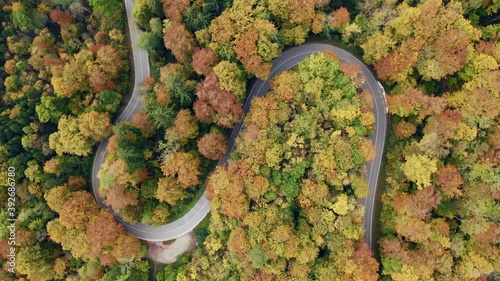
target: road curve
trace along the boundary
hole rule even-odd
[[[310,43],[287,50],[281,56],[274,60],[272,70],[267,80],[257,80],[249,91],[247,99],[243,107],[245,114],[249,111],[252,99],[266,94],[270,87],[269,80],[279,73],[295,66],[301,61],[313,53],[328,50],[335,52],[343,62],[354,64],[360,67],[365,80],[363,87],[371,92],[374,98],[374,105],[373,112],[376,118],[376,130],[372,139],[376,148],[376,156],[371,162],[367,163],[367,175],[370,191],[368,197],[362,201],[365,206],[364,226],[366,240],[370,248],[374,249],[373,232],[373,219],[374,205],[377,192],[377,185],[386,134],[386,107],[383,89],[365,64],[346,51],[332,45],[316,43]],[[162,241],[175,239],[189,232],[203,220],[210,210],[210,205],[206,196],[207,194],[205,190],[200,198],[188,213],[179,219],[171,223],[157,227],[152,226],[141,223],[130,224],[123,221],[120,217],[115,215],[117,221],[123,225],[126,231],[144,240],[151,241]],[[140,32],[132,18],[132,10],[134,6],[134,2],[130,0],[125,0],[126,11],[132,46],[135,74],[135,80],[133,94],[127,106],[114,123],[130,119],[143,107],[140,99],[139,86],[145,77],[149,76],[149,65],[147,53],[136,46],[137,39]],[[109,208],[99,195],[97,189],[100,183],[97,174],[104,160],[108,141],[101,142],[97,150],[92,169],[92,184],[93,192],[100,207]],[[229,155],[242,128],[242,123],[235,126],[229,139],[227,151],[218,164],[223,164],[228,160]]]
[[[133,92],[129,101],[126,107],[114,122],[114,124],[120,121],[130,120],[134,115],[136,113],[140,111],[143,105],[140,96],[139,87],[144,78],[150,76],[150,70],[147,52],[144,50],[137,47],[136,44],[138,37],[141,32],[135,23],[132,19],[132,10],[135,4],[132,0],[124,0],[128,24],[133,56],[134,82]],[[100,185],[100,181],[97,175],[106,156],[106,150],[108,143],[107,139],[99,144],[94,160],[92,170],[92,189],[97,202],[101,208],[108,208],[108,206],[104,203],[102,198],[98,194],[98,186]]]

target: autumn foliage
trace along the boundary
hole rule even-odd
[[[243,64],[245,66],[245,70],[256,75],[256,77],[263,79],[269,75],[271,68],[271,64],[267,62],[258,54],[257,43],[259,36],[257,31],[253,30],[249,30],[241,35],[234,46],[234,50],[238,58]]]
[[[167,156],[162,164],[161,168],[165,176],[169,177],[173,177],[175,176],[179,183],[185,188],[199,184],[199,174],[200,176],[199,167],[200,161],[195,152],[190,152],[186,153],[182,152],[178,152]]]
[[[198,126],[196,118],[192,115],[191,111],[187,110],[182,110],[178,112],[175,120],[173,129],[182,142],[196,137],[198,133]]]
[[[198,267],[200,255],[207,256],[208,261],[215,266],[219,264],[218,253],[230,256],[229,262],[234,265],[247,264],[244,269],[233,272],[242,279],[273,280],[279,276],[289,280],[298,277],[308,280],[316,270],[320,280],[355,280],[360,276],[365,280],[377,280],[378,263],[363,240],[363,209],[359,207],[356,196],[366,196],[368,189],[367,184],[361,173],[364,163],[374,156],[373,146],[365,134],[357,135],[356,130],[346,128],[355,125],[347,112],[322,116],[315,111],[321,106],[328,114],[337,109],[334,100],[336,82],[321,84],[316,88],[311,86],[318,77],[334,77],[345,80],[350,86],[343,86],[345,91],[356,90],[347,77],[343,76],[337,61],[323,54],[316,54],[303,61],[296,70],[291,70],[277,76],[266,96],[254,98],[235,147],[225,165],[218,166],[208,179],[206,187],[207,197],[211,203],[211,220],[209,228],[219,230],[211,232],[206,239],[204,252],[196,255],[189,265]],[[360,116],[360,100],[356,94],[343,99],[356,115]],[[320,249],[329,249],[328,263],[319,262],[322,258]],[[355,196],[342,192],[342,185],[354,189]],[[209,138],[207,134],[198,143],[200,152],[206,156],[201,142]],[[215,270],[206,269],[206,276],[216,276]],[[275,266],[279,262],[289,264],[286,268]],[[312,69],[318,70],[314,75],[305,75]],[[227,231],[228,235],[221,236],[218,231]],[[316,93],[331,93],[328,97]],[[326,122],[331,122],[329,126],[320,126]],[[293,214],[293,209],[298,215],[298,220]],[[265,269],[273,268],[272,272]]]
[[[178,181],[178,180],[172,177],[165,177],[159,179],[158,184],[158,188],[155,195],[158,200],[166,202],[171,205],[176,205],[178,200],[182,200],[187,196],[182,185]]]
[[[165,29],[163,38],[164,40],[165,47],[171,50],[178,62],[186,63],[188,59],[190,54],[194,51],[195,47],[195,41],[193,36],[186,28],[184,24],[175,22],[170,22]]]
[[[499,264],[498,233],[498,173],[500,141],[499,60],[498,1],[345,1],[315,0],[275,0],[257,1],[235,0],[136,0],[132,19],[143,31],[136,44],[148,50],[152,75],[140,86],[141,101],[131,101],[143,110],[112,127],[130,82],[124,2],[119,0],[44,0],[2,1],[0,47],[2,98],[0,108],[0,171],[15,166],[17,191],[16,275],[0,274],[2,280],[147,280],[148,264],[139,260],[145,251],[135,237],[126,234],[110,212],[100,209],[86,190],[96,143],[110,138],[99,174],[99,194],[122,220],[160,226],[184,214],[206,185],[211,207],[210,220],[195,231],[198,245],[191,255],[158,270],[157,280],[462,280],[466,281],[494,279]],[[382,101],[373,99],[359,69],[330,51],[307,59],[297,68],[275,75],[266,96],[254,98],[245,121],[242,108],[249,80],[268,77],[274,59],[285,49],[314,40],[338,41],[357,49],[384,87],[389,113],[387,148],[383,150],[369,139],[377,125],[374,113]],[[382,150],[387,161],[378,181],[384,186],[381,197],[380,218],[379,262],[364,241],[362,199],[370,193],[364,164]],[[226,151],[228,130],[242,121],[242,130],[231,152]],[[210,176],[215,161],[227,153],[229,160]],[[9,247],[4,227],[0,239],[3,258]],[[5,173],[0,173],[0,182],[7,182]]]
[[[209,159],[216,160],[220,159],[225,153],[227,148],[227,142],[226,138],[223,134],[219,133],[208,133],[198,140],[198,149],[201,154]]]
[[[189,0],[161,0],[162,3],[164,14],[169,18],[176,22],[181,22],[181,19],[182,15],[187,9],[189,5]]]
[[[248,200],[243,192],[244,190],[244,183],[240,174],[228,172],[219,166],[214,173],[213,173],[207,186],[208,198],[211,199],[217,197],[221,202],[221,212],[229,217],[242,219],[248,211]],[[230,170],[236,166],[229,166]]]
[[[88,191],[90,182],[90,169],[97,143],[109,137],[112,129],[111,120],[115,118],[116,111],[129,84],[129,51],[124,37],[126,19],[123,1],[112,0],[70,1],[2,1],[0,16],[2,30],[0,41],[0,64],[6,69],[0,73],[2,83],[0,155],[0,170],[16,169],[15,180],[17,184],[16,205],[16,256],[15,275],[7,271],[8,265],[2,261],[5,272],[0,273],[0,280],[62,280],[76,277],[87,280],[118,280],[106,273],[121,264],[134,264],[142,258],[145,250],[137,238],[126,233],[109,210],[100,209],[93,194]],[[110,190],[110,201],[114,200],[113,205],[123,199],[119,196],[120,190]],[[2,250],[4,238],[8,238],[8,232],[2,231],[0,239]],[[7,179],[5,174],[0,184],[3,188]],[[137,181],[143,180],[142,174],[137,174]],[[124,179],[118,176],[113,184]],[[122,172],[121,167],[117,166],[115,170]],[[116,185],[126,188],[128,184]]]
[[[393,125],[395,133],[387,152],[387,187],[383,196],[384,210],[380,220],[383,226],[383,237],[380,241],[382,257],[383,275],[395,280],[407,280],[416,279],[429,280],[438,276],[443,279],[478,280],[493,270],[498,262],[498,251],[487,237],[491,235],[491,227],[499,227],[489,214],[492,209],[486,206],[499,197],[492,192],[495,188],[486,175],[494,148],[488,140],[495,137],[495,126],[485,125],[484,121],[496,123],[498,115],[498,97],[491,96],[496,88],[492,79],[498,68],[490,40],[484,40],[484,28],[469,21],[471,7],[460,3],[431,0],[412,6],[403,3],[394,5],[395,13],[383,28],[361,45],[365,52],[366,60],[373,63],[380,77],[387,82],[390,93],[387,97],[389,111],[396,119]],[[377,21],[373,15],[369,15],[371,25]],[[461,245],[461,251],[457,253],[455,245]],[[383,12],[386,7],[376,11]]]
[[[213,66],[215,66],[219,61],[216,53],[210,48],[196,48],[192,57],[191,65],[194,71],[199,74],[204,75],[208,75],[211,71]]]
[[[132,189],[128,189],[125,185],[113,185],[107,190],[106,195],[106,204],[110,206],[114,210],[119,211],[130,205],[131,206],[138,205],[137,195],[137,191]]]

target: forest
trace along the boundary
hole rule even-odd
[[[8,208],[0,208],[1,280],[149,280],[150,269],[145,244],[125,231],[109,210],[99,208],[91,192],[91,171],[96,145],[109,138],[107,154],[99,174],[99,194],[122,220],[159,226],[177,219],[188,211],[206,188],[212,209],[203,227],[195,231],[198,246],[175,263],[158,267],[156,280],[498,280],[500,267],[500,120],[500,16],[500,1],[453,0],[366,0],[354,1],[332,0],[136,0],[132,16],[143,31],[136,44],[148,51],[152,74],[141,83],[142,110],[129,121],[114,123],[130,97],[133,85],[133,64],[123,0],[0,0],[0,96],[0,186],[6,190],[11,175],[16,184],[16,274],[8,273]],[[386,90],[390,122],[380,186],[379,239],[374,253],[364,241],[362,198],[369,193],[364,166],[375,154],[370,138],[374,131],[371,94],[361,89],[356,70],[330,52],[317,53],[272,79],[270,92],[253,100],[246,116],[242,108],[254,80],[268,78],[273,60],[288,48],[309,42],[325,42],[345,48],[369,65]],[[244,126],[225,166],[215,165],[225,153],[230,131],[241,121]],[[7,190],[0,194],[2,203],[9,197]]]

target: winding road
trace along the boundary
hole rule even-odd
[[[272,70],[267,80],[258,80],[253,84],[243,108],[245,113],[249,111],[252,99],[266,94],[270,87],[269,80],[281,72],[292,68],[305,58],[316,52],[329,50],[335,52],[339,57],[341,61],[359,66],[365,79],[364,88],[372,93],[374,100],[373,112],[376,119],[376,129],[372,139],[376,149],[376,156],[371,162],[367,163],[367,177],[370,190],[368,197],[361,202],[365,205],[364,225],[366,241],[371,249],[375,248],[374,237],[373,216],[376,196],[378,179],[384,147],[387,127],[385,93],[382,87],[365,64],[348,52],[332,45],[317,43],[311,43],[295,47],[284,52],[281,56],[274,60]],[[130,224],[115,216],[118,222],[124,226],[125,230],[141,239],[149,241],[163,241],[177,238],[191,231],[203,220],[210,210],[210,205],[205,191],[191,210],[179,219],[171,223],[156,227],[140,223]],[[149,75],[149,65],[147,53],[135,46],[140,32],[132,19],[132,11],[134,4],[132,0],[125,0],[129,28],[132,45],[135,75],[135,82],[132,96],[128,104],[116,121],[130,120],[134,114],[142,108],[139,91],[139,85],[142,80]],[[105,158],[107,139],[99,145],[93,164],[92,177],[93,192],[100,207],[109,208],[98,194],[97,189],[100,183],[97,174]],[[242,123],[235,126],[229,139],[227,151],[218,164],[223,164],[229,159],[229,153],[233,148],[236,139],[242,128]]]

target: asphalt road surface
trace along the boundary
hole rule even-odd
[[[371,92],[374,98],[374,105],[373,112],[376,118],[376,129],[372,140],[376,148],[376,156],[371,162],[367,163],[367,177],[370,190],[368,197],[362,201],[365,206],[364,226],[366,242],[374,250],[373,231],[373,215],[377,189],[378,178],[385,141],[387,121],[386,112],[385,94],[381,86],[364,63],[346,51],[332,45],[316,43],[310,43],[287,50],[281,56],[274,60],[271,73],[267,80],[257,80],[252,87],[243,108],[245,113],[249,111],[252,98],[266,95],[270,86],[268,81],[281,72],[292,68],[305,58],[313,53],[327,50],[334,51],[342,61],[359,66],[365,79],[363,87]],[[130,224],[115,216],[118,222],[124,226],[125,230],[141,239],[149,241],[162,241],[175,239],[191,231],[203,220],[210,210],[210,206],[205,191],[191,210],[182,217],[175,221],[165,225],[155,227],[141,223]],[[147,53],[136,46],[137,39],[140,32],[133,20],[131,13],[135,2],[127,0],[125,2],[133,54],[135,77],[135,82],[132,96],[128,104],[115,122],[130,120],[142,107],[139,91],[139,86],[145,77],[149,76],[149,65]],[[109,208],[98,194],[98,187],[100,183],[97,175],[104,160],[108,141],[106,140],[99,145],[93,164],[92,177],[93,192],[100,207]],[[218,163],[223,164],[229,159],[229,153],[233,148],[236,139],[242,128],[242,123],[235,126],[229,139],[227,152]]]

